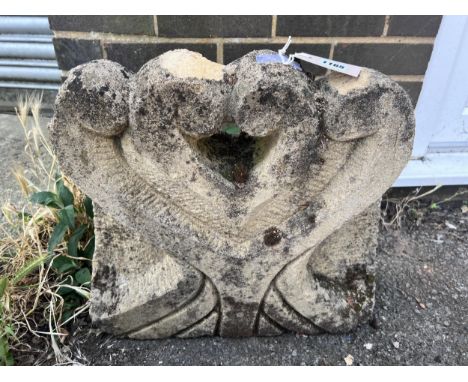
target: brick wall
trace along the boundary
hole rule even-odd
[[[94,59],[105,58],[118,62],[136,72],[144,63],[168,50],[179,48],[185,48],[202,53],[208,59],[226,64],[252,50],[265,48],[276,50],[283,46],[289,35],[293,36],[293,43],[287,52],[301,51],[379,70],[396,80],[407,90],[416,104],[433,47],[433,43],[439,27],[441,16],[49,16],[49,22],[54,34],[54,45],[59,65],[65,77],[67,71],[77,65]],[[324,74],[323,69],[311,65],[306,68],[317,75]]]

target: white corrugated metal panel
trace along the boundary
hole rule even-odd
[[[55,55],[54,48],[52,43],[24,42],[5,42],[1,41],[0,44],[0,58],[4,58],[9,57],[9,58],[46,59],[55,59]]]
[[[60,79],[60,70],[55,68],[35,67],[13,66],[0,66],[0,78],[4,80],[10,80],[14,81],[19,79],[24,80],[30,81],[47,82],[54,82]]]
[[[38,91],[43,94],[43,111],[47,112],[51,110],[58,89],[60,85],[61,75],[55,56],[52,33],[49,28],[48,18],[44,16],[0,16],[0,112],[13,112],[17,104],[18,95]]]
[[[4,59],[0,58],[0,66],[9,66],[32,67],[47,67],[58,68],[57,62],[55,60],[48,60],[30,59],[31,60],[24,59]]]
[[[48,22],[48,18],[43,16],[0,16],[0,34],[41,34],[50,35],[51,33]]]
[[[47,16],[0,16],[0,87],[12,88],[16,88],[20,89],[24,88],[33,89],[36,83],[37,89],[58,89],[60,82],[61,74],[56,61],[51,32],[49,26]]]
[[[52,36],[48,35],[32,35],[10,34],[0,34],[0,42],[32,42],[47,43],[51,43],[52,41]]]
[[[41,90],[52,90],[57,91],[58,87],[59,87],[57,84],[44,82],[43,83],[37,82],[20,82],[4,81],[0,81],[0,90],[1,88],[8,89],[18,89]]]

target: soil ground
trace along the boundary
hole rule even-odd
[[[377,260],[379,272],[377,284],[375,315],[374,319],[350,333],[342,335],[321,335],[317,336],[285,335],[279,337],[231,339],[221,338],[177,339],[142,341],[115,338],[95,331],[91,332],[83,325],[75,335],[73,346],[80,350],[84,360],[94,365],[345,365],[344,358],[351,354],[355,365],[468,365],[468,295],[467,286],[468,264],[468,213],[462,213],[463,202],[459,201],[443,205],[439,210],[430,210],[427,204],[414,210],[419,216],[398,230],[381,228]]]
[[[461,198],[431,208],[431,201],[447,199],[434,194],[418,203],[413,203],[403,216],[401,227],[381,227],[377,260],[378,270],[375,317],[349,334],[308,336],[290,334],[277,337],[232,339],[222,338],[175,339],[142,341],[114,338],[93,328],[85,318],[74,324],[67,342],[75,361],[92,365],[345,365],[344,357],[352,355],[354,365],[468,365],[468,203]],[[22,133],[12,116],[0,116],[0,170],[1,178],[0,195],[3,200],[7,197],[16,200],[20,198],[9,170],[15,163],[22,161]],[[40,358],[37,353],[15,354],[18,364],[52,363],[53,359],[44,352]],[[398,195],[397,204],[403,200],[406,191]],[[454,190],[448,190],[445,195],[453,194]]]

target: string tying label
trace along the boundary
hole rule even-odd
[[[281,58],[283,64],[289,65],[293,63],[295,58],[323,67],[327,69],[339,72],[348,75],[355,77],[359,76],[361,69],[361,67],[325,58],[302,52],[298,53],[290,54],[288,58],[286,55],[286,52],[290,45],[292,40],[290,35],[286,43],[282,48],[278,50],[278,53]]]

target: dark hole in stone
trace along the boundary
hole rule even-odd
[[[316,215],[313,213],[312,213],[308,215],[308,220],[310,224],[311,224],[313,228],[314,227],[316,222]]]
[[[281,241],[282,237],[282,234],[280,230],[275,227],[271,227],[264,232],[264,244],[268,246],[273,246],[277,244]]]
[[[196,150],[206,159],[207,165],[231,182],[241,186],[247,183],[249,179],[250,173],[254,166],[262,160],[270,148],[275,137],[271,136],[263,137],[254,137],[242,132],[234,122],[225,122],[221,128],[221,132],[214,135],[196,140],[186,138]]]

